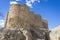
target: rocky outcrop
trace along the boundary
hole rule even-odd
[[[60,25],[59,25],[54,28],[49,31],[51,31],[50,34],[50,40],[60,40]]]

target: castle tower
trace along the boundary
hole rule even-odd
[[[24,27],[26,24],[28,26],[26,23],[24,23],[25,22],[25,19],[26,19],[26,22],[28,18],[27,17],[28,17],[29,14],[31,13],[29,13],[29,10],[25,4],[19,4],[15,2],[10,3],[10,9],[9,9],[9,12],[7,14],[5,25],[6,28],[22,27],[23,26]],[[27,19],[26,18],[27,18]],[[22,24],[23,24],[23,25]]]
[[[19,19],[18,21],[19,17],[20,9],[19,10],[20,5],[18,5],[18,4],[13,2],[13,3],[10,4],[10,7],[8,15],[6,18],[7,22],[6,21],[5,25],[7,28],[12,27],[13,28],[14,27],[18,27],[16,26],[20,23],[18,23]]]
[[[6,20],[5,20],[5,29],[11,30],[12,29],[12,30],[17,30],[18,29],[19,32],[21,31],[21,32],[23,32],[23,34],[25,34],[25,36],[28,38],[28,40],[30,40],[30,37],[35,40],[37,40],[37,39],[43,39],[46,38],[46,36],[43,35],[47,35],[47,37],[49,36],[47,34],[48,34],[48,24],[46,20],[42,20],[42,18],[41,15],[38,14],[34,14],[34,12],[30,12],[28,8],[25,4],[19,4],[17,2],[12,2],[10,3],[10,8],[6,16]],[[23,32],[24,29],[28,31],[28,33],[25,34],[25,31]],[[30,35],[30,33],[32,34]],[[27,36],[26,34],[28,34]],[[17,38],[20,39],[20,38]],[[17,28],[15,29],[15,28]],[[32,35],[32,37],[31,36]],[[20,30],[20,31],[19,30]],[[19,36],[18,36],[19,37]]]

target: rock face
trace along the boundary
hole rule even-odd
[[[51,29],[50,35],[50,39],[53,40],[60,40],[60,25],[56,26],[55,28]]]
[[[10,9],[6,16],[5,24],[3,29],[0,30],[0,40],[49,40],[48,26],[48,24],[46,20],[42,20],[41,16],[38,14],[34,14],[34,13],[29,11],[28,7],[24,4],[20,5],[22,4],[11,4],[10,7]]]

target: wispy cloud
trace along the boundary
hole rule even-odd
[[[40,2],[41,0],[24,0],[27,2],[25,3],[28,7],[32,7],[35,2],[41,3]],[[17,2],[17,1],[21,1],[23,0],[15,0],[16,2],[12,2],[11,0],[10,4],[17,4]],[[49,0],[43,0],[43,1],[47,2]]]
[[[15,1],[19,1],[21,0],[17,0]]]
[[[10,1],[10,4],[19,4],[15,1]]]
[[[40,0],[26,0],[26,5],[30,7],[34,6],[33,5],[34,2],[35,4],[35,1],[39,3],[40,3]]]
[[[30,7],[32,7],[32,5],[31,1],[28,1],[26,0],[26,5]]]
[[[34,5],[32,4],[36,2],[35,1],[39,3],[40,3],[40,0],[24,0],[27,2],[25,3],[28,7],[32,7]],[[20,0],[15,0],[18,1],[22,1]]]
[[[4,27],[4,20],[0,20],[0,28]]]

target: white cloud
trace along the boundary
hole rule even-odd
[[[30,7],[32,7],[31,1],[26,1],[26,5]]]
[[[4,27],[4,20],[0,20],[0,28]]]
[[[40,0],[38,0],[38,3],[40,3]]]
[[[40,2],[40,0],[31,0],[32,3],[36,2],[34,1]]]
[[[27,2],[25,4],[30,7],[34,6],[33,5],[34,2],[35,4],[35,1],[39,3],[40,3],[40,0],[24,0]],[[18,4],[18,1],[22,1],[20,0],[16,0],[14,1],[10,1],[10,4]]]
[[[19,4],[15,1],[10,1],[10,4]]]
[[[35,1],[39,3],[40,3],[40,0],[26,0],[26,5],[30,7],[32,7],[32,6]]]
[[[21,0],[17,0],[15,1],[19,1]]]

